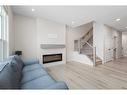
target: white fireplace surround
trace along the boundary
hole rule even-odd
[[[66,42],[66,26],[63,24],[62,24],[55,22],[40,18],[36,19],[37,26],[36,30],[37,28],[37,54],[39,58],[41,63],[43,63],[43,59],[42,56],[48,54],[53,54],[62,53],[62,59],[64,60],[57,62],[55,62],[44,64],[44,66],[48,66],[61,64],[65,64],[66,62],[66,46],[65,48]]]
[[[65,45],[57,44],[57,45],[56,44],[50,44],[50,45],[49,44],[43,44],[43,46],[42,46],[42,44],[40,45],[41,47],[40,47],[40,62],[42,62],[43,63],[43,58],[42,57],[43,57],[43,55],[47,55],[47,54],[59,54],[62,53],[62,61],[58,61],[58,62],[51,62],[51,63],[43,64],[46,67],[55,65],[66,64],[66,48],[65,48]],[[46,48],[46,47],[48,47]],[[44,47],[43,47],[44,46]]]

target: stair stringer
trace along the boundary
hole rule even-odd
[[[77,51],[74,51],[72,54],[72,61],[78,62],[92,66],[94,66],[94,64],[92,60],[87,56],[83,54],[81,54]]]

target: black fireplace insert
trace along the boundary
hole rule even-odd
[[[53,62],[62,61],[62,53],[58,54],[50,54],[42,55],[43,59],[43,64],[49,63]]]

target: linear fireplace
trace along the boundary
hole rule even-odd
[[[62,61],[62,53],[58,54],[50,54],[42,55],[43,59],[43,64],[49,63],[53,62]]]

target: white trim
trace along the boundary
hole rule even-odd
[[[7,15],[8,13],[8,6],[6,6],[4,5],[3,7],[6,13]]]
[[[3,60],[3,59],[8,57],[9,55],[9,46],[8,48],[9,44],[8,41],[9,43],[8,32],[9,34],[8,28],[9,30],[8,23],[9,23],[8,20],[9,22],[8,18],[7,7],[5,6],[1,6],[1,14],[0,15],[2,19],[1,20],[1,39],[0,39],[2,46],[1,45],[2,49],[1,47],[2,58],[1,56],[2,60]]]

